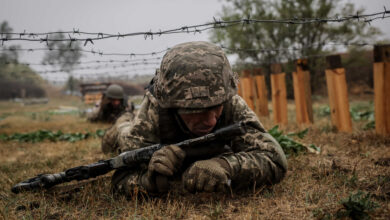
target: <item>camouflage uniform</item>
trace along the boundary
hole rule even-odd
[[[88,117],[88,121],[93,122],[99,122],[114,123],[117,118],[125,112],[129,110],[126,99],[121,100],[121,105],[118,107],[113,107],[110,103],[108,98],[107,97],[103,97],[100,105],[98,109],[95,111],[89,116]]]
[[[134,106],[132,102],[130,107],[128,106],[127,99],[121,86],[115,84],[111,84],[107,89],[102,99],[100,108],[89,116],[88,120],[92,122],[103,122],[114,123],[114,125],[107,129],[102,139],[102,149],[103,153],[112,153],[116,151],[117,145],[116,141],[118,132],[118,125],[126,122],[130,123],[134,116],[133,114]],[[109,99],[114,99],[121,100],[120,105],[117,107],[112,106]]]
[[[117,152],[118,146],[117,138],[120,131],[125,127],[129,127],[135,115],[131,112],[126,112],[120,116],[115,122],[114,125],[107,129],[102,139],[101,148],[102,146],[102,152],[106,154],[111,153],[113,153]]]
[[[282,180],[287,170],[287,162],[283,151],[275,139],[267,133],[255,114],[247,105],[243,99],[236,94],[236,79],[225,56],[220,48],[206,42],[193,42],[178,45],[166,53],[163,59],[160,71],[150,85],[140,108],[131,125],[123,124],[119,131],[117,153],[148,146],[156,143],[169,144],[176,143],[195,136],[186,127],[177,112],[177,108],[186,108],[194,111],[201,110],[208,107],[223,104],[223,112],[213,130],[244,120],[247,127],[247,133],[230,141],[222,141],[209,143],[206,148],[210,149],[210,154],[194,157],[186,157],[179,173],[176,178],[180,179],[182,172],[196,161],[212,158],[221,158],[229,164],[231,172],[231,186],[236,189],[253,185],[274,184]],[[139,188],[140,178],[148,167],[142,164],[139,170],[119,170],[114,174],[112,182],[115,189],[129,195]],[[187,53],[200,59],[198,63],[192,58],[186,61]],[[174,78],[179,85],[173,85],[169,79]],[[221,147],[228,145],[230,149]],[[180,71],[187,73],[180,75]]]

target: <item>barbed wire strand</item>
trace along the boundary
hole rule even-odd
[[[42,51],[56,51],[67,52],[65,51],[73,52],[77,52],[77,51],[81,52],[90,53],[95,55],[97,54],[100,56],[128,56],[132,57],[137,56],[145,56],[150,55],[152,56],[166,52],[171,48],[160,51],[143,53],[120,53],[116,52],[112,53],[105,53],[101,51],[99,52],[91,51],[80,49],[71,49],[73,48],[66,49],[62,49],[40,48],[4,48],[0,50],[1,51],[25,51],[29,52]],[[313,46],[374,46],[374,43],[360,42],[351,42],[345,41],[347,42],[333,42],[325,43],[327,42],[314,43],[300,47],[276,48],[254,48],[250,49],[234,48],[228,48],[221,44],[220,47],[227,50],[234,51],[258,51],[262,52],[275,51],[298,50],[301,50],[309,48]],[[148,59],[153,59],[152,57]],[[162,57],[158,57],[159,59]],[[146,60],[147,58],[143,59]]]
[[[322,47],[331,46],[356,46],[361,47],[379,45],[379,44],[364,42],[365,41],[355,42],[348,42],[350,41],[342,42],[333,42],[319,42],[306,45],[301,47],[293,46],[295,47],[279,48],[230,48],[225,46],[221,44],[219,45],[222,49],[234,52],[253,52],[257,51],[261,53],[271,52],[292,51],[301,51],[309,49],[314,46],[324,46]],[[163,57],[153,57],[149,58],[138,59],[126,60],[103,60],[85,61],[83,62],[79,61],[74,63],[78,65],[94,63],[98,64],[103,63],[110,64],[114,64],[113,68],[120,67],[114,63],[122,63],[122,65],[143,65],[141,64],[150,65],[156,65],[160,64],[155,62],[150,63],[147,61],[156,60],[161,60]],[[28,65],[26,66],[34,65],[38,66],[57,65],[66,64],[71,62],[65,62],[35,63],[20,62],[17,64]],[[0,51],[12,51],[16,50],[33,52],[39,50],[50,50],[47,48],[34,48],[24,49],[20,48],[18,49],[0,49]],[[157,52],[141,53],[144,54],[156,54],[164,51],[158,51]],[[9,61],[3,61],[2,64],[10,64],[15,62]],[[48,72],[61,72],[61,70],[52,70]],[[90,68],[90,69],[94,68],[91,66],[84,68],[86,69]],[[311,55],[314,56],[325,56],[323,55]],[[96,68],[102,67],[100,64]],[[112,53],[115,54],[122,54],[120,53]],[[85,69],[83,68],[77,68],[80,69]]]
[[[107,63],[122,63],[124,64],[129,63],[131,66],[131,63],[136,62],[146,62],[152,60],[160,60],[163,58],[161,57],[156,57],[154,58],[139,59],[129,60],[116,60],[112,59],[108,60],[95,60],[85,61],[69,62],[58,62],[38,63],[20,62],[16,62],[8,60],[7,60],[0,62],[2,64],[19,64],[29,66],[48,66],[66,64],[76,64],[78,65],[96,63],[94,64]]]
[[[74,76],[83,77],[106,76],[110,77],[114,77],[118,75],[119,74],[127,74],[125,75],[138,74],[140,70],[145,71],[150,71],[150,75],[154,74],[156,69],[151,67],[152,68],[148,68],[144,67],[145,68],[136,68],[119,71],[109,71],[99,72],[81,73],[71,73],[70,75]],[[45,75],[45,73],[42,73],[38,71],[38,74],[43,75]]]
[[[39,33],[28,33],[25,31],[21,33],[5,32],[0,35],[1,36],[0,40],[2,45],[7,41],[36,41],[41,43],[45,42],[48,46],[48,42],[63,41],[69,42],[71,47],[72,42],[79,41],[84,42],[84,47],[89,43],[94,44],[94,41],[112,38],[120,39],[127,37],[143,35],[145,39],[153,39],[154,36],[159,36],[167,34],[188,33],[200,33],[205,30],[212,29],[226,28],[235,25],[246,25],[260,23],[295,24],[331,23],[337,23],[351,21],[365,22],[370,24],[372,21],[380,19],[385,19],[389,18],[390,11],[384,7],[384,11],[368,14],[363,14],[355,13],[357,14],[342,17],[328,18],[301,18],[279,19],[253,19],[247,18],[236,20],[227,21],[214,19],[214,21],[196,25],[184,26],[177,28],[165,30],[140,32],[111,34],[99,32],[86,32],[74,28],[73,31],[63,31]],[[68,38],[54,39],[48,37],[55,34],[68,34]],[[7,37],[10,35],[18,35],[20,38]],[[76,35],[81,36],[81,38],[74,37]],[[92,36],[90,37],[82,37],[84,36]],[[43,38],[40,36],[46,36]]]
[[[339,43],[335,42],[327,43],[322,42],[324,43],[314,43],[306,45],[302,47],[297,47],[277,48],[253,48],[249,49],[239,48],[230,48],[225,46],[221,44],[219,46],[224,49],[227,50],[235,52],[245,51],[250,52],[257,52],[255,51],[262,52],[270,52],[287,51],[291,50],[292,51],[299,51],[307,49],[311,49],[314,46],[360,46],[358,47],[370,46],[379,45],[377,44],[370,43],[364,42],[354,42],[348,43],[350,42]]]
[[[139,63],[134,63],[126,65],[112,65],[112,66],[108,64],[102,65],[92,66],[88,66],[77,68],[73,68],[72,71],[85,70],[95,70],[105,68],[111,68],[115,70],[115,69],[122,68],[127,68],[130,66],[135,66],[146,65],[144,66],[154,65],[155,67],[154,69],[158,68],[160,64],[160,62],[143,62]],[[66,72],[66,69],[57,69],[55,70],[50,70],[38,71],[38,72],[46,74],[49,73],[61,73]]]
[[[79,52],[102,56],[127,56],[131,58],[133,57],[140,56],[154,56],[158,54],[164,53],[170,49],[171,48],[168,48],[164,50],[154,52],[146,53],[107,53],[100,50],[95,51],[95,50],[74,49],[74,48],[63,49],[45,48],[2,48],[0,51],[25,51],[29,52],[42,51],[51,51],[70,52]]]

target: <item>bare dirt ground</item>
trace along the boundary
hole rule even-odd
[[[354,133],[348,134],[335,132],[330,123],[329,115],[322,116],[315,113],[315,123],[301,142],[315,145],[321,148],[321,154],[303,153],[288,158],[289,166],[287,176],[280,184],[251,189],[227,195],[200,193],[195,195],[191,194],[173,192],[161,198],[128,198],[111,194],[110,187],[110,174],[76,188],[73,192],[64,193],[61,189],[44,192],[14,194],[9,190],[13,184],[42,173],[55,173],[73,167],[109,158],[100,152],[100,138],[92,138],[71,143],[63,141],[55,142],[45,141],[36,143],[12,141],[0,141],[0,218],[7,219],[333,219],[339,217],[344,207],[340,201],[360,191],[369,196],[369,201],[377,203],[376,208],[369,212],[369,217],[376,219],[390,219],[390,137],[377,136],[372,129],[363,130],[365,122],[353,121]],[[77,114],[49,114],[48,111],[63,106],[83,107],[80,100],[73,98],[51,100],[47,105],[22,106],[18,103],[0,102],[0,134],[12,134],[18,132],[30,132],[42,129],[67,132],[84,132],[107,128],[107,124],[91,124]],[[295,124],[294,105],[292,101],[289,105],[289,125],[283,129],[287,132],[302,130]],[[314,104],[314,109],[317,113],[328,100],[319,98]],[[273,126],[273,120],[266,118],[260,119],[268,130]],[[357,100],[350,103],[367,103],[367,100]],[[363,205],[369,206],[366,200],[359,198]]]

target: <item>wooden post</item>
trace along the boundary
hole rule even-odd
[[[313,114],[311,96],[310,77],[310,73],[308,69],[307,59],[300,59],[296,61],[296,66],[297,72],[293,72],[293,79],[294,95],[296,107],[296,120],[298,124],[304,124],[309,125],[313,123]]]
[[[242,97],[242,92],[241,79],[240,79],[237,85],[237,94]]]
[[[272,97],[273,115],[275,123],[278,124],[286,125],[288,123],[287,110],[287,97],[286,90],[285,77],[285,73],[282,73],[282,69],[280,64],[271,64],[271,81]]]
[[[264,75],[261,74],[261,68],[257,68],[253,70],[255,76],[254,76],[256,92],[256,98],[257,96],[256,103],[256,114],[259,116],[269,116],[268,101],[267,89],[266,86],[265,79]]]
[[[243,77],[241,78],[242,86],[242,96],[249,107],[250,108],[254,111],[255,111],[254,98],[255,100],[254,87],[252,77],[250,74],[250,70],[244,70],[243,73]]]
[[[374,67],[373,65],[374,73],[374,92],[375,96],[374,100],[375,106],[375,125],[377,133],[383,135],[390,135],[390,45],[375,45],[374,50]]]
[[[348,94],[345,73],[345,69],[341,67],[341,57],[338,55],[326,56],[327,65],[327,69],[325,70],[328,89],[328,93],[331,113],[331,117],[332,123],[339,131],[344,132],[352,132],[352,124],[349,109]]]

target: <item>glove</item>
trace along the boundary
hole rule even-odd
[[[207,192],[226,191],[230,185],[231,169],[228,163],[224,159],[218,158],[212,158],[212,159],[200,161],[197,161],[184,172],[182,180],[184,188],[185,188],[190,192],[200,192],[204,191]]]
[[[168,177],[173,176],[179,169],[185,157],[185,152],[179,147],[175,145],[168,145],[155,152],[152,156],[151,160],[149,162],[148,169],[146,173],[142,175],[140,181],[140,185],[148,191],[151,192],[166,192],[169,188],[168,181]]]

